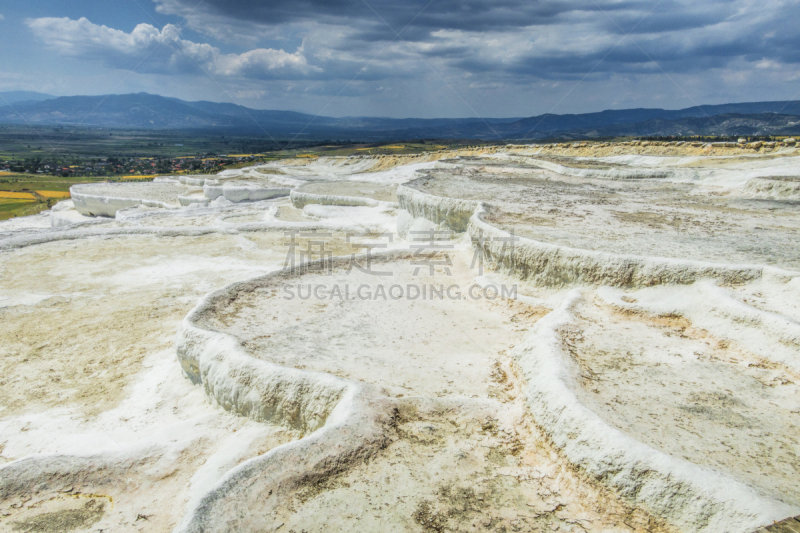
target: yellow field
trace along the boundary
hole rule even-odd
[[[18,192],[14,192],[0,191],[0,198],[9,199],[18,199],[31,200],[35,200],[35,197],[30,193]]]
[[[406,148],[405,146],[401,145],[386,145],[388,146],[383,146],[380,148],[389,149],[402,149]]]
[[[9,172],[0,172],[0,176],[11,175],[13,175],[13,173]]]
[[[228,154],[227,158],[228,157],[262,157],[265,155],[263,154]]]
[[[46,198],[66,198],[70,197],[70,193],[63,191],[38,191],[37,189],[36,193]]]
[[[296,157],[299,158],[317,158],[320,156],[316,154],[297,154]]]

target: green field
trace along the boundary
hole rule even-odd
[[[65,178],[49,175],[34,175],[20,174],[4,175],[0,174],[0,191],[29,192],[38,190],[59,191],[68,192],[71,185],[78,183],[87,183],[95,181],[104,181],[109,178],[77,178],[73,177]]]
[[[5,199],[0,197],[0,220],[5,220],[17,216],[26,216],[35,214],[48,209],[62,199],[59,198],[45,198],[37,194],[36,191],[49,191],[68,192],[71,185],[79,183],[87,183],[103,181],[107,181],[107,178],[63,178],[55,176],[43,175],[14,174],[12,175],[0,175],[0,191],[19,192],[27,192],[36,195],[36,200]]]
[[[0,220],[5,220],[17,216],[22,216],[33,215],[49,208],[46,203],[28,200],[4,199],[0,198]]]
[[[239,136],[199,131],[163,131],[54,126],[32,126],[0,125],[0,160],[5,159],[47,158],[56,156],[95,157],[192,157],[210,154],[270,154],[281,157],[311,152],[335,155],[351,155],[359,153],[417,153],[443,147],[458,147],[468,144],[489,144],[478,141],[445,141],[439,142],[403,141],[368,144],[348,144],[340,142],[322,141],[313,142],[287,139],[274,139],[268,136]],[[386,146],[402,146],[402,148],[380,148]]]
[[[267,136],[240,136],[198,131],[163,131],[54,126],[32,126],[0,125],[0,159],[47,158],[57,156],[96,157],[191,157],[209,154],[252,154],[303,149],[319,143],[310,143],[302,141],[274,140]]]

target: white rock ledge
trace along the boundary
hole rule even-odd
[[[605,484],[619,491],[626,499],[686,530],[710,532],[748,532],[779,519],[800,514],[800,509],[765,496],[753,488],[716,471],[672,457],[630,437],[608,424],[580,402],[571,387],[578,386],[571,362],[562,350],[559,329],[572,323],[571,308],[581,296],[576,289],[569,296],[563,306],[539,321],[526,341],[514,350],[513,355],[522,372],[527,405],[535,420],[548,434],[569,460]],[[413,221],[426,221],[429,225],[467,232],[490,268],[508,271],[514,276],[541,286],[608,285],[622,287],[644,287],[658,285],[685,285],[706,279],[725,285],[738,285],[765,278],[782,283],[797,279],[800,274],[760,265],[728,265],[676,259],[615,254],[575,249],[518,237],[513,247],[506,243],[511,234],[488,223],[482,218],[487,209],[483,204],[443,198],[401,186],[398,190],[401,208]],[[762,316],[758,316],[793,341],[795,331],[785,331],[787,326]],[[410,223],[399,220],[397,225]]]
[[[467,230],[469,222],[479,203],[475,201],[453,199],[431,195],[400,184],[397,190],[397,194],[401,211],[398,232],[404,237],[410,228],[424,226],[420,221],[427,221],[441,229],[447,229],[460,233]]]
[[[689,284],[704,279],[712,279],[723,285],[737,285],[768,277],[786,283],[800,274],[768,266],[725,264],[679,259],[618,254],[573,248],[516,236],[485,221],[486,205],[476,201],[459,200],[432,195],[401,185],[397,192],[401,209],[398,219],[398,232],[404,237],[411,227],[423,227],[425,222],[430,226],[449,229],[456,232],[467,232],[483,257],[484,265],[510,272],[516,277],[544,286],[565,287],[581,284],[638,287],[668,284]],[[514,246],[508,243],[514,238]]]
[[[468,233],[482,254],[485,264],[511,272],[517,277],[541,285],[555,287],[565,287],[580,284],[637,287],[671,284],[690,284],[703,279],[712,279],[724,285],[739,285],[767,277],[786,283],[800,274],[768,266],[724,264],[669,258],[617,254],[572,248],[515,236],[514,247],[508,244],[511,234],[484,221],[485,207],[481,205],[470,219]]]
[[[115,217],[119,210],[140,205],[151,207],[170,209],[178,209],[180,205],[178,197],[185,189],[178,186],[166,183],[155,184],[147,183],[130,183],[126,184],[83,184],[73,185],[70,189],[70,194],[76,210],[83,216],[98,216]]]
[[[392,207],[396,208],[399,204],[392,202],[386,202],[364,197],[330,195],[316,194],[295,190],[291,191],[290,197],[293,205],[296,208],[301,209],[308,205],[316,204],[321,205],[345,206],[386,207]]]
[[[179,207],[177,206],[154,200],[126,198],[119,197],[82,194],[74,190],[74,185],[71,193],[76,209],[81,215],[88,216],[96,216],[115,217],[117,212],[120,210],[140,205],[170,209],[175,209]]]
[[[184,533],[243,530],[252,531],[265,529],[264,517],[283,504],[291,491],[307,483],[332,475],[368,458],[384,446],[388,437],[386,430],[392,414],[391,402],[377,393],[373,387],[322,373],[284,367],[251,357],[244,351],[235,337],[200,327],[202,318],[243,291],[251,291],[276,277],[295,277],[306,272],[305,265],[231,285],[207,295],[184,319],[178,333],[177,352],[184,372],[194,383],[202,383],[208,396],[225,409],[256,420],[286,425],[309,435],[244,463],[228,473],[190,510],[176,531]]]
[[[683,174],[689,174],[684,169],[646,169],[642,168],[630,169],[622,168],[600,169],[589,169],[569,167],[543,160],[533,157],[532,162],[538,166],[555,173],[567,176],[584,178],[620,180],[649,179],[663,179],[677,176]]]
[[[203,188],[205,196],[212,201],[223,196],[227,200],[236,203],[247,201],[259,201],[288,196],[291,192],[291,188],[265,188],[256,186],[214,185],[206,185]]]
[[[574,321],[571,310],[581,298],[580,290],[572,290],[561,306],[538,322],[530,336],[511,353],[523,374],[527,406],[537,422],[547,433],[568,459],[605,484],[618,490],[624,497],[685,530],[713,533],[744,533],[786,517],[800,514],[800,509],[766,497],[754,489],[718,472],[665,454],[631,438],[610,425],[579,401],[573,390],[580,386],[577,380],[578,371],[562,348],[561,329],[567,327]]]

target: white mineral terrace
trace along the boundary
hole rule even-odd
[[[42,214],[0,224],[0,531],[84,532],[419,531],[709,532],[749,533],[800,513],[800,151],[787,147],[753,152],[735,147],[609,144],[513,146],[422,154],[286,160],[211,176],[163,176],[150,183],[76,185],[69,200]]]

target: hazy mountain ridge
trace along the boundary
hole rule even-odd
[[[381,139],[426,138],[538,139],[563,137],[572,138],[635,135],[752,135],[789,132],[800,123],[800,101],[740,103],[693,107],[679,110],[648,109],[609,110],[596,113],[562,115],[548,114],[526,118],[401,119],[374,117],[335,117],[318,116],[292,111],[256,110],[233,104],[203,101],[193,102],[144,93],[124,95],[54,97],[38,101],[23,100],[9,106],[0,106],[0,123],[42,125],[81,125],[115,128],[228,130],[284,136],[302,134],[311,137],[367,138]],[[48,96],[39,93],[27,93],[30,97],[42,99]],[[25,93],[18,93],[17,98],[25,98]]]
[[[739,136],[750,136],[792,134],[800,129],[800,116],[774,113],[748,114],[727,113],[708,117],[692,117],[675,120],[669,120],[657,119],[635,124],[628,124],[598,129],[594,136],[609,137],[617,135],[662,136],[724,135]],[[592,136],[590,131],[584,131],[585,136]]]
[[[56,96],[32,91],[10,91],[6,92],[0,92],[0,106],[11,105],[23,102],[33,102],[46,100],[56,98]]]

